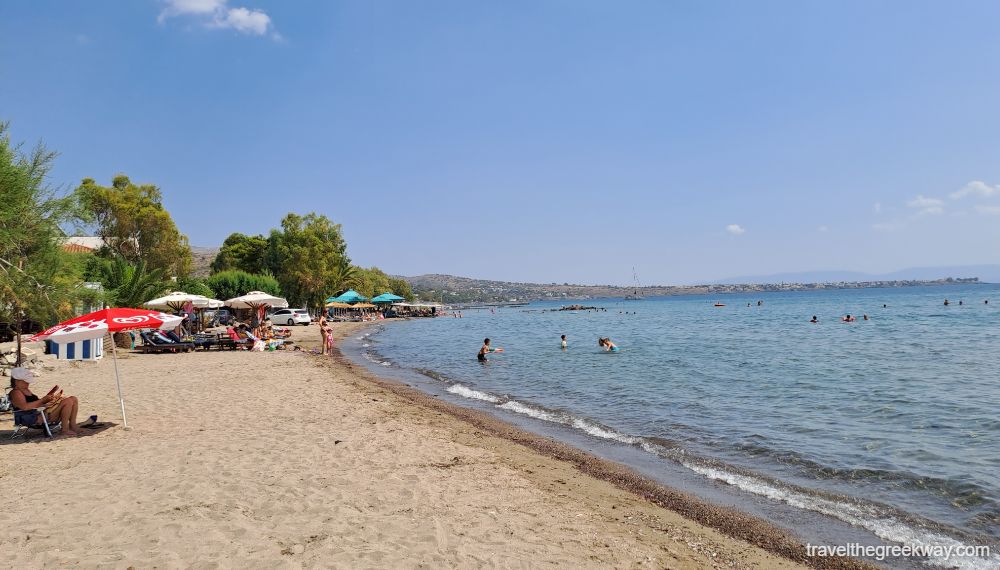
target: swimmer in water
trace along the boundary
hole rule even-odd
[[[561,336],[561,349],[565,350],[568,346],[565,333]]]
[[[943,306],[948,306],[950,303],[948,299],[945,299],[943,304],[945,305]]]
[[[599,338],[598,344],[606,350],[604,351],[612,352],[616,352],[620,349],[608,338]]]
[[[843,323],[844,322],[855,322],[856,318],[849,314],[846,315],[846,316],[842,318]]]
[[[867,314],[863,314],[863,320],[868,321],[869,319],[868,315]]]
[[[815,324],[819,322],[816,315],[815,317],[815,314],[809,322]]]
[[[488,361],[486,354],[493,352],[501,352],[504,350],[501,348],[494,348],[490,346],[490,342],[491,342],[489,338],[485,338],[484,343],[477,355],[477,359],[481,362],[485,362]]]

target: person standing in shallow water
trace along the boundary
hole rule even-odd
[[[565,333],[561,336],[561,349],[565,350],[568,346],[568,345]]]
[[[326,319],[326,315],[325,311],[320,313],[320,317],[318,323],[320,329],[321,339],[321,350],[320,355],[327,355],[328,337],[328,328]]]
[[[485,338],[483,342],[484,342],[477,355],[477,359],[481,362],[485,362],[488,361],[487,354],[493,352],[503,352],[503,349],[498,347],[494,348],[490,346],[490,342],[491,342],[489,338]]]

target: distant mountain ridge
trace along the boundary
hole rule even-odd
[[[885,274],[875,274],[853,271],[819,271],[789,272],[766,275],[732,277],[711,282],[718,284],[766,284],[789,283],[826,283],[879,281],[936,280],[950,277],[955,278],[978,277],[981,282],[994,283],[1000,282],[1000,264],[983,264],[977,265],[909,268]]]
[[[879,287],[899,287],[921,285],[947,284],[957,282],[977,282],[977,276],[921,280],[911,279],[854,279],[846,281],[827,281],[820,283],[715,283],[699,285],[655,286],[636,287],[609,285],[582,285],[550,283],[546,284],[498,281],[439,274],[429,274],[416,276],[399,276],[409,282],[418,298],[452,304],[461,303],[476,303],[523,302],[537,300],[562,300],[596,298],[637,298],[679,295],[778,291],[789,291]],[[830,272],[831,277],[837,272]]]

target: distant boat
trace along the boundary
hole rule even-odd
[[[633,294],[629,295],[625,295],[624,300],[630,301],[631,300],[642,300],[642,295],[639,290],[641,286],[638,279],[635,267],[633,267],[633,271],[634,287]]]
[[[714,305],[714,307],[725,307],[726,305],[720,302],[716,302]]]

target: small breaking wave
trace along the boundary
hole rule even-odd
[[[479,400],[494,403],[498,403],[501,401],[499,397],[469,388],[460,384],[455,384],[446,389],[450,393],[455,394],[466,398]]]
[[[750,493],[785,503],[797,508],[821,513],[866,529],[884,540],[909,545],[956,547],[968,544],[944,534],[918,528],[925,525],[911,525],[885,508],[875,504],[858,501],[830,498],[770,481],[764,478],[736,472],[719,467],[681,460],[681,465],[710,479],[720,481]],[[994,555],[989,559],[975,557],[928,559],[927,563],[935,566],[973,570],[996,568],[1000,560],[1000,555]]]

